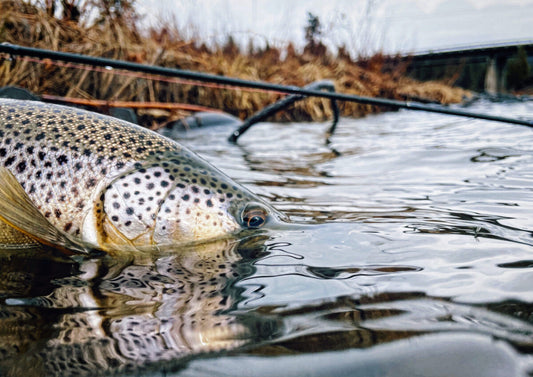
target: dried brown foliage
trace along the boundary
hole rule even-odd
[[[399,64],[395,65],[380,55],[361,62],[353,62],[346,53],[334,57],[323,51],[319,54],[307,50],[300,54],[289,45],[285,59],[281,59],[281,52],[273,47],[246,55],[239,52],[232,40],[215,51],[182,40],[172,26],[164,25],[151,31],[148,36],[141,36],[136,29],[131,15],[103,14],[93,25],[87,26],[73,16],[53,17],[50,10],[31,5],[21,0],[0,0],[0,41],[21,45],[191,70],[252,80],[260,80],[282,84],[303,86],[317,80],[327,79],[334,80],[338,92],[374,97],[384,97],[394,99],[422,99],[444,103],[459,102],[467,92],[438,82],[421,83],[405,77]],[[277,94],[172,83],[116,74],[112,72],[98,72],[56,65],[51,62],[46,64],[4,57],[0,62],[0,86],[17,85],[36,93],[92,99],[175,102],[189,103],[217,108],[244,118],[279,98]],[[314,98],[298,102],[291,110],[276,115],[276,120],[321,120],[332,118],[331,109],[327,100]],[[354,103],[344,103],[341,107],[344,116],[360,116],[379,110],[371,106]],[[63,2],[76,5],[76,1]]]

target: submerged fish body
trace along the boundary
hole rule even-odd
[[[82,110],[30,101],[0,99],[0,221],[0,245],[25,245],[37,241],[80,251],[95,249],[107,251],[128,247],[138,248],[200,241],[218,238],[243,228],[255,228],[264,224],[269,216],[278,214],[275,210],[255,195],[235,182],[195,154],[176,142],[138,126],[110,117]]]

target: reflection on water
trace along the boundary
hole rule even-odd
[[[523,127],[428,114],[397,112],[342,122],[328,143],[324,137],[328,124],[261,124],[242,137],[237,147],[226,143],[227,127],[184,133],[184,142],[232,176],[277,205],[299,226],[268,230],[191,249],[172,250],[166,254],[127,261],[104,258],[85,260],[61,258],[43,250],[8,252],[0,254],[0,375],[171,375],[190,376],[205,375],[266,376],[270,375],[453,376],[523,376],[533,373],[533,131]],[[533,118],[532,102],[494,103],[479,101],[473,110]]]
[[[240,298],[238,289],[231,289],[234,282],[252,273],[254,269],[249,262],[260,254],[261,248],[247,249],[247,242],[221,241],[185,250],[178,250],[170,255],[133,261],[119,261],[108,258],[85,260],[80,263],[51,257],[35,258],[27,253],[24,257],[15,253],[2,258],[2,297],[4,301],[0,311],[0,326],[2,330],[0,371],[2,375],[15,375],[23,371],[25,376],[75,376],[134,372],[142,368],[160,368],[163,361],[178,366],[180,360],[197,354],[237,348],[253,342],[259,344],[264,331],[270,336],[278,330],[270,325],[270,319],[238,317],[226,313]],[[45,251],[35,250],[41,254]]]

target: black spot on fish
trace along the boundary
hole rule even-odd
[[[16,159],[15,156],[13,156],[9,157],[4,163],[4,166],[10,166],[15,160]]]
[[[112,221],[117,222],[119,220],[118,216],[114,215],[116,216],[113,216],[111,217]]]
[[[161,180],[161,186],[163,187],[167,187],[169,185],[168,181],[163,180],[162,182]]]
[[[96,184],[96,179],[92,178],[91,178],[87,181],[86,188],[90,188],[95,186]]]
[[[67,232],[71,229],[73,224],[71,222],[67,223],[64,227],[64,231]]]
[[[54,212],[54,213],[56,217],[57,218],[59,219],[61,217],[62,213],[59,209],[55,209]]]
[[[65,155],[60,155],[57,159],[58,164],[61,165],[62,165],[68,162],[68,157]]]
[[[36,136],[35,140],[38,141],[39,141],[45,138],[45,134],[46,133],[42,132]]]
[[[7,153],[7,152],[5,148],[0,148],[0,157],[5,157]]]
[[[191,197],[187,194],[186,193],[183,197],[182,195],[182,199],[185,201],[188,201],[190,198]]]
[[[104,137],[105,140],[110,140],[112,137],[112,135],[108,133],[109,134],[105,134]]]
[[[208,207],[213,207],[213,201],[212,203],[211,199],[208,199],[206,202],[206,203]]]

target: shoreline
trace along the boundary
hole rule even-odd
[[[227,44],[213,51],[204,46],[178,39],[164,24],[161,28],[151,30],[148,36],[141,36],[133,22],[126,17],[118,18],[109,17],[91,26],[51,16],[45,10],[18,0],[0,3],[0,41],[32,47],[42,48],[183,69],[239,78],[302,87],[318,80],[332,80],[337,92],[370,97],[378,97],[399,100],[420,100],[445,104],[461,102],[470,95],[469,91],[437,82],[419,82],[405,76],[405,67],[380,54],[362,61],[355,61],[345,54],[334,56],[322,48],[308,49],[299,54],[290,45],[286,52],[271,48],[247,54],[241,53],[229,37]],[[6,57],[0,61],[0,86],[19,86],[34,93],[91,100],[179,103],[214,108],[244,119],[284,96],[279,94],[226,88],[166,80],[155,80],[137,75],[117,75],[110,71],[81,69],[48,61],[37,62],[25,59],[10,60]],[[269,119],[273,121],[320,121],[331,119],[332,113],[328,99],[310,98],[297,103]],[[150,109],[137,112],[146,127],[151,127],[189,115],[191,111],[181,110]],[[352,103],[340,103],[341,116],[358,117],[386,110],[375,106]]]

